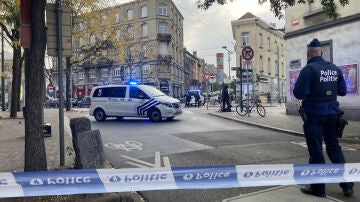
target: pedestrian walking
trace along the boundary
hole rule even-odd
[[[225,84],[222,90],[222,111],[225,112],[230,112],[231,110],[230,98],[228,90],[228,86],[226,85]]]
[[[194,96],[195,98],[195,107],[198,106],[196,107],[200,107],[200,103],[201,105],[200,100],[200,92],[198,91],[197,90]]]
[[[310,164],[324,164],[325,161],[322,149],[323,138],[326,145],[326,151],[332,163],[345,163],[345,159],[338,140],[338,128],[339,116],[344,113],[339,107],[339,103],[336,96],[345,96],[347,92],[346,84],[342,73],[338,67],[332,63],[328,62],[323,59],[319,39],[313,39],[307,46],[307,57],[308,61],[306,66],[302,69],[296,82],[293,92],[296,98],[301,99],[303,112],[302,117],[304,121],[303,128],[308,149]],[[307,187],[301,188],[301,192],[321,197],[326,197],[325,190],[325,184],[312,184]],[[351,196],[353,193],[353,182],[344,182],[339,184],[345,196]]]
[[[191,98],[191,94],[189,93],[187,93],[186,96],[186,101],[185,108],[188,107],[190,107]]]

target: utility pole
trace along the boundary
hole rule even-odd
[[[63,57],[62,38],[62,17],[61,0],[57,0],[56,5],[57,26],[57,46],[58,66],[58,74],[59,94],[59,132],[60,152],[60,166],[64,166],[65,162],[65,158],[64,155],[65,151],[64,144],[64,112],[63,107],[64,109],[63,103],[64,105],[63,98],[63,65],[62,67],[63,62],[62,57]]]
[[[2,27],[2,49],[1,54],[2,60],[1,79],[1,86],[2,90],[1,88],[2,99],[2,103],[1,108],[2,106],[2,111],[3,111],[7,110],[4,108],[6,107],[5,102],[5,83],[4,79],[5,75],[4,68],[5,70],[4,63],[4,31]]]
[[[231,71],[230,63],[231,59],[230,54],[232,54],[232,51],[230,50],[225,46],[221,47],[226,50],[228,53],[228,69],[229,73],[228,71],[229,75],[228,73],[229,81],[229,83],[231,83],[231,79],[230,72],[231,74],[230,69]]]

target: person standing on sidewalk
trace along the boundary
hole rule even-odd
[[[230,98],[228,90],[228,85],[224,84],[224,86],[222,90],[222,112],[230,112],[231,110]]]
[[[302,100],[302,107],[305,112],[303,128],[308,149],[309,155],[309,164],[325,164],[322,148],[322,138],[326,145],[326,151],[332,163],[345,163],[345,159],[341,148],[339,144],[337,126],[339,115],[344,113],[339,107],[337,99],[337,95],[341,96],[345,96],[347,92],[346,84],[342,73],[338,67],[332,63],[325,61],[322,57],[322,51],[318,39],[313,39],[307,46],[307,57],[308,61],[306,66],[302,69],[296,82],[293,92],[295,97]],[[325,190],[325,184],[312,184],[308,187],[301,188],[301,192],[321,197],[326,197]],[[351,196],[353,193],[353,182],[339,183],[345,196]]]

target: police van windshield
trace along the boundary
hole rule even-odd
[[[151,97],[165,96],[165,94],[161,91],[151,86],[148,86],[145,85],[141,86],[141,89],[147,94]]]

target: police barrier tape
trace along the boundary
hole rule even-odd
[[[29,172],[0,173],[0,198],[55,195],[81,194],[98,193],[140,191],[182,189],[200,189],[223,188],[258,186],[290,185],[297,184],[352,182],[356,182],[360,181],[360,163],[349,163],[347,164],[288,164],[266,165],[245,165],[223,166],[191,167],[153,168],[108,169],[71,170],[57,171]]]

